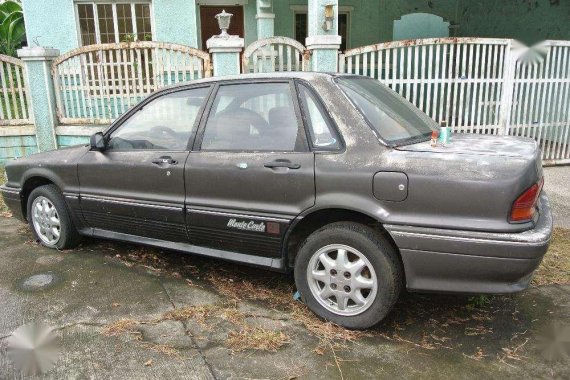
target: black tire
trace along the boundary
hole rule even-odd
[[[74,225],[70,214],[61,192],[57,186],[51,184],[41,186],[34,189],[29,195],[27,203],[27,219],[36,240],[46,247],[61,250],[75,247],[80,242],[80,237]],[[45,197],[52,203],[56,210],[59,217],[60,227],[60,235],[58,241],[54,244],[49,244],[40,238],[39,234],[34,225],[32,214],[32,206],[35,200],[40,197]]]
[[[312,311],[320,317],[326,320],[351,329],[364,329],[374,326],[386,317],[398,299],[403,283],[403,270],[396,250],[382,234],[367,226],[351,222],[337,222],[325,226],[314,232],[304,241],[299,250],[295,263],[295,282],[303,300]],[[353,247],[368,259],[376,274],[378,284],[375,297],[371,298],[369,307],[359,314],[349,316],[337,314],[321,305],[311,290],[307,276],[309,264],[313,255],[323,248],[333,244],[338,244]]]

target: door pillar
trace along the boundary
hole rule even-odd
[[[338,72],[338,53],[341,43],[341,37],[338,33],[338,0],[308,0],[308,36],[306,40],[306,46],[311,52],[311,68],[313,71]]]

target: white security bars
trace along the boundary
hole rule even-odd
[[[146,41],[127,43],[92,45],[73,50],[61,56],[53,62],[52,69],[56,94],[59,121],[63,124],[104,124],[109,123],[143,98],[160,88],[168,85],[211,76],[210,57],[206,52],[185,46],[159,42]]]
[[[442,38],[399,41],[372,45],[346,51],[339,58],[339,72],[370,76],[377,79],[389,86],[425,112],[437,122],[445,121],[457,132],[466,132],[492,134],[507,134],[532,137],[538,140],[543,150],[543,159],[552,163],[570,162],[569,139],[568,132],[570,121],[568,106],[570,102],[569,85],[570,72],[569,41],[546,41],[539,46],[530,50],[513,40],[476,38]]]
[[[24,71],[23,62],[19,59],[3,55],[0,55],[0,125],[23,125],[30,124],[30,119],[26,85]]]

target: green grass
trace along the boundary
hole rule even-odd
[[[535,273],[532,284],[537,286],[555,284],[570,284],[570,229],[566,229],[557,227],[554,230],[553,236],[550,247],[543,260],[540,266]]]

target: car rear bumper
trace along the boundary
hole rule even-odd
[[[25,221],[22,208],[21,199],[21,189],[17,188],[13,188],[2,185],[0,187],[0,191],[6,205],[11,211],[13,216],[23,221]]]
[[[462,293],[510,293],[519,291],[528,287],[534,271],[540,263],[549,246],[552,233],[553,222],[547,196],[543,191],[539,203],[539,219],[533,229],[518,233],[491,233],[455,230],[451,230],[395,225],[386,225],[385,227],[393,238],[400,250],[405,270],[407,288],[412,291],[428,291]]]

